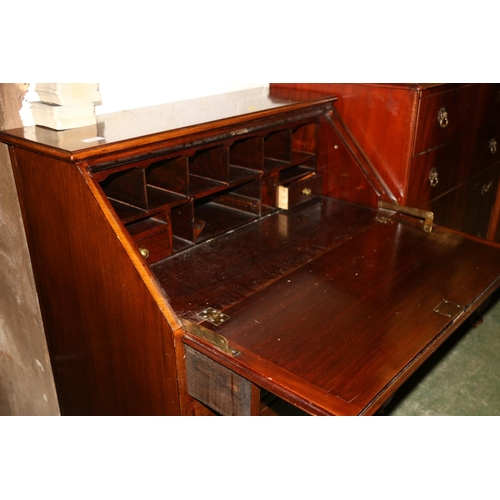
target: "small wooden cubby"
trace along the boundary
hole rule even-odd
[[[206,147],[191,148],[151,160],[115,167],[108,173],[101,173],[100,186],[148,262],[154,263],[173,254],[264,216],[278,209],[288,209],[321,195],[321,176],[316,174],[317,124],[315,120],[255,134],[247,133],[236,139],[209,143]]]

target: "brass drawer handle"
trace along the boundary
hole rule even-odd
[[[489,142],[489,147],[491,154],[495,154],[497,150],[497,142],[495,138],[492,138]]]
[[[443,107],[439,110],[438,115],[438,122],[441,128],[445,128],[448,126],[449,122],[447,112],[445,108]]]
[[[435,187],[437,186],[439,181],[438,177],[438,173],[435,167],[434,167],[430,170],[429,175],[429,180],[431,187]]]
[[[302,192],[302,194],[306,196],[310,196],[312,194],[312,190],[309,188],[304,188]]]
[[[494,181],[490,181],[488,184],[484,184],[482,187],[481,191],[481,195],[484,196],[486,195],[492,186],[493,182]]]
[[[139,250],[142,256],[146,259],[148,259],[149,255],[150,255],[149,250],[145,248],[139,248]]]

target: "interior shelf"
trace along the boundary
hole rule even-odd
[[[196,211],[197,217],[205,222],[204,229],[198,240],[200,242],[210,239],[258,218],[258,215],[254,214],[218,203],[216,199],[214,201],[210,200],[206,201],[196,206]]]
[[[227,183],[191,174],[189,177],[189,197],[194,199],[210,195],[227,187]]]
[[[122,222],[126,223],[134,220],[143,216],[147,213],[147,211],[139,208],[114,199],[112,198],[108,198],[113,208]]]
[[[147,185],[147,194],[148,200],[149,210],[153,210],[160,207],[170,207],[178,205],[187,201],[187,197],[174,192],[159,188],[155,187],[156,186]]]

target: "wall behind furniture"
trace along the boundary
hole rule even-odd
[[[59,409],[35,287],[7,145],[0,144],[0,415],[59,415]],[[169,88],[143,83],[118,82],[100,84],[102,103],[96,110],[97,114],[135,108],[263,86],[269,84],[236,84],[232,83],[216,84],[211,83],[199,84],[169,84]],[[27,100],[34,97],[34,84],[11,84],[0,84],[0,128],[7,129],[33,125]]]
[[[26,240],[7,146],[0,143],[0,415],[59,415],[59,408],[40,313]],[[13,128],[22,126],[19,112],[28,87],[24,84],[0,84],[0,128]]]
[[[159,85],[153,85],[147,82],[126,81],[120,82],[111,82],[98,83],[102,101],[95,109],[97,116],[118,111],[133,109],[166,103],[219,94],[258,87],[268,87],[269,83],[216,83],[212,82],[204,83],[169,82],[169,86]],[[33,122],[28,101],[39,100],[35,90],[36,83],[30,83],[21,110],[21,117],[23,126],[32,126]]]
[[[208,82],[203,84],[197,82],[169,82],[168,86],[164,85],[152,85],[148,83],[134,82],[105,82],[99,84],[102,100],[102,105],[96,107],[96,115],[127,109],[131,109],[149,106],[162,103],[173,102],[205,96],[214,95],[257,87],[269,86],[267,83],[222,83]]]

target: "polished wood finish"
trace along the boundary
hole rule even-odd
[[[332,201],[326,199],[321,205],[315,204],[285,216],[290,219],[288,240],[300,242],[300,227],[294,231],[298,218],[307,219],[312,228],[316,222],[322,226],[324,239],[332,242],[321,250],[318,245],[315,258],[291,268],[279,279],[239,301],[229,292],[211,293],[221,283],[210,283],[210,295],[202,286],[205,276],[193,276],[189,285],[207,300],[213,299],[232,319],[216,328],[241,354],[235,357],[227,356],[221,362],[238,373],[246,376],[259,385],[309,412],[331,414],[373,413],[388,394],[414,371],[427,356],[436,349],[490,292],[489,286],[492,276],[497,276],[494,287],[498,286],[500,271],[497,248],[487,245],[478,249],[476,243],[462,236],[436,229],[428,236],[419,225],[407,220],[388,225],[371,222],[345,240],[334,242],[333,235],[351,226],[352,221],[328,208]],[[203,251],[203,261],[207,267],[219,271],[234,252],[223,238]],[[451,319],[433,311],[443,299],[459,304],[464,308],[457,318]],[[247,241],[260,240],[269,227],[254,224],[245,235]],[[241,293],[243,281],[253,281],[242,256],[236,268],[242,271],[236,287]],[[266,360],[265,374],[270,378],[259,377],[262,360]],[[230,282],[228,275],[221,272],[221,282]],[[290,373],[299,378],[301,383],[289,379]],[[317,235],[311,230],[312,246]],[[222,303],[220,296],[229,297]],[[314,392],[314,406],[310,402]]]
[[[384,393],[392,393],[401,376],[406,376],[455,329],[455,322],[461,322],[488,287],[493,266],[496,276],[500,271],[500,264],[495,260],[499,250],[487,247],[482,255],[473,250],[469,240],[435,232],[431,243],[423,232],[398,223],[389,226],[378,225],[321,256],[255,295],[250,299],[225,311],[232,319],[217,329],[241,355],[225,362],[236,371],[243,362],[249,367],[263,359],[273,365],[267,367],[266,374],[272,380],[254,379],[256,383],[310,412],[312,388],[319,393],[313,401],[326,413],[358,414],[375,411],[379,406],[377,398],[384,399]],[[459,318],[451,319],[433,311],[444,299],[459,304],[464,308]],[[288,378],[289,373],[299,377],[303,385],[296,387]],[[452,278],[448,274],[448,264],[457,272]]]
[[[500,148],[491,146],[490,141],[500,142],[500,84],[340,84],[330,83],[318,84],[271,84],[271,91],[284,96],[337,95],[336,107],[351,131],[400,204],[431,210],[435,213],[435,221],[444,226],[492,239],[498,231],[498,221],[493,215],[499,211],[500,199],[491,195],[481,198],[486,189],[495,194],[500,175]],[[438,116],[443,108],[446,112],[447,119],[440,124]],[[485,170],[489,171],[476,187],[479,177]],[[430,183],[430,175],[435,175],[437,182]],[[483,208],[476,210],[478,197]]]
[[[374,211],[368,208],[332,200],[327,202],[312,202],[289,212],[279,212],[263,219],[257,224],[251,224],[239,229],[236,235],[229,233],[166,259],[153,266],[153,271],[164,288],[175,292],[169,294],[172,306],[182,317],[198,323],[201,319],[196,315],[208,305],[223,311],[265,288],[336,246],[341,244],[376,224]]]
[[[289,118],[314,116],[318,115],[318,109],[325,111],[331,106],[332,98],[318,97],[313,109],[309,100],[305,101],[270,95],[267,90],[258,88],[242,92],[237,92],[187,101],[181,104],[173,103],[114,113],[98,117],[98,124],[94,127],[85,127],[64,131],[55,131],[41,127],[29,127],[9,130],[8,139],[10,144],[29,147],[41,153],[70,161],[86,160],[97,169],[108,168],[116,160],[124,158],[128,161],[136,161],[142,156],[150,158],[152,154],[160,154],[165,148],[170,151],[176,147],[184,150],[187,143],[194,145],[198,141],[214,140],[214,138],[232,138],[244,132],[240,126],[251,126],[256,131],[262,123],[266,128],[279,115],[279,124]]]
[[[426,234],[421,220],[377,208],[378,201],[396,201],[388,180],[375,169],[335,109],[336,97],[321,95],[300,99],[260,89],[103,117],[95,130],[83,129],[59,133],[37,127],[0,132],[0,140],[9,143],[62,414],[149,415],[275,414],[287,405],[274,405],[276,397],[307,413],[322,415],[372,415],[426,358],[500,286],[500,246],[438,227]],[[218,327],[206,321],[201,312],[210,306],[230,317]],[[280,209],[280,189],[287,192],[288,209]],[[483,183],[472,175],[470,182]]]

